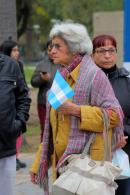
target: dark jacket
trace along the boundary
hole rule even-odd
[[[109,70],[103,69],[103,70],[106,74],[111,83],[114,90],[116,96],[123,110],[124,114],[124,127],[125,135],[129,135],[126,146],[125,145],[124,149],[129,155],[129,159],[130,157],[130,74],[126,69],[122,68],[117,68],[115,65],[113,68],[108,71]]]
[[[34,72],[31,79],[31,85],[36,88],[39,88],[38,95],[38,105],[42,105],[45,106],[46,104],[46,94],[47,92],[50,88],[52,84],[53,78],[58,67],[58,65],[52,64],[54,63],[50,61],[48,57],[47,53],[45,53],[43,59],[40,63],[38,63]],[[40,75],[41,72],[47,72],[51,74],[52,78],[51,80],[47,81],[42,79]]]
[[[26,131],[26,121],[28,120],[29,116],[30,99],[28,96],[28,90],[25,83],[19,67],[16,61],[13,60],[9,57],[2,54],[0,54],[0,158],[1,158],[13,155],[16,153],[16,138],[20,135],[21,131],[24,132]]]

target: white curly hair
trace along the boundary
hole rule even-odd
[[[72,53],[84,53],[91,54],[93,49],[92,42],[88,34],[87,29],[84,25],[77,23],[72,23],[60,22],[62,23],[55,24],[52,28],[50,32],[50,39],[52,39],[56,37],[60,37],[61,38],[67,43],[69,48]]]

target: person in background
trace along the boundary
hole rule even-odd
[[[0,195],[14,195],[15,182],[16,174],[16,142],[18,135],[19,137],[22,131],[23,134],[26,130],[26,121],[28,120],[29,116],[30,99],[28,95],[28,90],[17,62],[13,59],[8,56],[1,53],[0,54],[0,178],[1,176],[0,183]]]
[[[128,155],[130,161],[130,98],[129,100],[130,94],[130,73],[124,68],[118,68],[117,63],[116,65],[117,55],[117,45],[116,41],[114,37],[110,35],[98,35],[100,36],[96,36],[93,40],[93,53],[92,55],[94,60],[98,67],[100,67],[107,76],[109,80],[110,81],[116,96],[123,110],[124,114],[124,132],[127,139],[128,136],[127,142],[123,149]],[[116,192],[116,195],[129,195],[130,193],[130,178],[128,179],[120,180],[116,180],[119,186]]]
[[[17,61],[19,66],[24,79],[25,85],[27,86],[25,79],[25,76],[23,67],[23,63],[20,59],[20,55],[19,48],[17,42],[13,41],[10,37],[10,39],[5,41],[2,43],[0,49],[1,47],[1,52],[6,55],[10,56],[12,58]],[[16,155],[16,170],[19,170],[20,168],[24,168],[26,167],[26,163],[20,161],[19,156],[20,149],[22,144],[22,134],[17,138],[16,145],[17,152]]]
[[[39,89],[38,93],[37,102],[37,106],[38,114],[40,122],[41,129],[40,142],[42,142],[43,133],[44,129],[45,118],[46,114],[46,94],[49,89],[50,89],[53,79],[53,78],[58,67],[58,65],[54,64],[52,60],[51,49],[51,40],[49,40],[46,45],[44,51],[44,55],[42,61],[41,61],[38,63],[34,72],[31,79],[31,85],[34,87]]]
[[[93,160],[102,160],[104,157],[103,132],[104,122],[102,108],[107,112],[110,121],[109,126],[109,135],[112,145],[112,139],[114,132],[123,136],[122,125],[123,116],[122,114],[122,110],[115,96],[112,88],[106,76],[101,69],[96,66],[90,55],[92,51],[92,43],[88,34],[85,26],[77,23],[66,23],[61,23],[53,26],[50,32],[50,38],[52,42],[51,50],[53,62],[61,65],[60,71],[62,75],[74,91],[75,95],[72,99],[68,100],[64,103],[56,110],[51,107],[49,103],[47,104],[47,108],[44,132],[43,137],[43,143],[39,165],[37,161],[39,169],[38,173],[34,173],[32,168],[31,175],[31,180],[33,183],[37,183],[44,188],[45,194],[49,194],[48,181],[48,170],[51,164],[52,166],[52,171],[53,183],[60,174],[60,168],[66,165],[67,161],[66,159],[69,155],[81,153],[89,139],[90,135],[94,132],[96,133],[95,139],[90,148],[90,155]]]

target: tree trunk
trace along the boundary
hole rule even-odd
[[[0,0],[0,44],[5,40],[9,38],[12,38],[13,40],[17,41],[17,36],[16,19],[16,0]]]

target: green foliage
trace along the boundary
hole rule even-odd
[[[45,41],[48,37],[48,33],[50,30],[52,24],[51,21],[53,18],[62,20],[62,15],[60,7],[60,1],[58,0],[36,0],[33,4],[33,10],[32,14],[33,13],[31,17],[32,17],[32,20],[34,24],[39,24],[40,26],[41,36],[44,36],[45,37]]]
[[[34,0],[36,1],[30,0],[24,0],[22,1],[16,0],[19,1],[19,4],[25,1],[25,2],[29,2],[30,8],[30,19],[28,23],[29,24],[31,25],[38,24],[40,25],[41,35],[46,40],[49,32],[54,20],[62,20],[60,21],[67,20],[73,20],[73,21],[81,23],[87,26],[88,30],[91,35],[93,31],[92,26],[92,21],[93,13],[95,12],[102,11],[106,11],[123,10],[123,0],[72,0]]]
[[[30,85],[31,78],[35,68],[35,66],[25,65],[24,67],[25,77],[27,84]]]
[[[34,124],[32,125],[28,124],[27,127],[27,131],[24,135],[23,133],[23,141],[22,145],[21,152],[25,153],[29,153],[36,152],[38,148],[40,141],[40,127],[39,123],[35,125]]]
[[[73,21],[81,23],[87,26],[90,34],[91,33],[92,35],[92,21],[93,13],[99,11],[107,11],[122,10],[123,8],[123,0],[81,0],[82,1],[76,0],[41,0],[43,6],[48,14],[49,23],[48,27],[48,31],[50,28],[52,19],[65,20],[73,20]]]
[[[30,124],[27,125],[27,130],[26,135],[30,137],[35,136],[41,137],[40,136],[40,124],[39,123],[35,125],[33,123],[32,125]]]
[[[103,0],[81,0],[83,1],[75,0],[67,0],[65,1],[61,1],[63,2],[61,8],[62,6],[62,14],[64,19],[72,19],[73,21],[81,23],[87,26],[90,34],[92,34],[92,21],[93,13],[96,12],[101,11],[105,11],[122,10],[123,8],[123,0]]]

